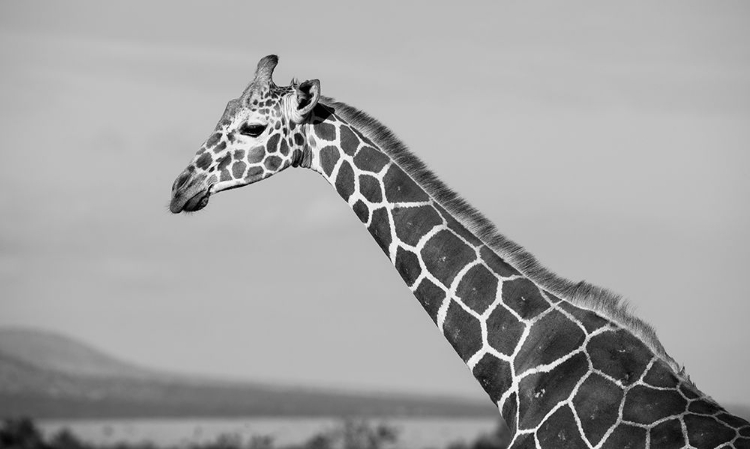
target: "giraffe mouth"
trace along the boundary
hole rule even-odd
[[[187,200],[183,206],[181,211],[192,212],[198,211],[202,209],[208,204],[210,195],[210,189],[206,189],[206,190],[199,192]]]
[[[175,214],[178,214],[182,212],[194,212],[203,209],[208,203],[211,192],[211,187],[200,189],[186,200],[184,200],[185,197],[195,191],[195,189],[191,189],[192,191],[182,193],[178,192],[173,194],[169,207],[170,211]]]
[[[194,212],[203,209],[208,203],[210,195],[213,193],[213,184],[206,184],[206,173],[195,174],[194,169],[189,168],[184,171],[175,181],[172,188],[172,195],[169,207],[170,211],[175,214],[183,212]]]

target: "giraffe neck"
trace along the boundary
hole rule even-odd
[[[455,196],[435,194],[429,176],[417,176],[410,172],[417,163],[385,145],[400,145],[387,130],[362,113],[342,104],[329,101],[318,107],[307,134],[310,167],[324,176],[362,221],[420,303],[490,397],[519,441],[525,437],[553,441],[562,427],[580,439],[580,448],[642,434],[648,439],[654,422],[683,413],[677,425],[684,429],[684,410],[695,401],[706,407],[713,403],[673,369],[673,362],[631,328],[566,297],[564,288],[545,288],[522,267],[509,263],[460,217],[450,212]],[[655,396],[663,406],[653,408]]]

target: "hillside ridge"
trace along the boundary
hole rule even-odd
[[[17,328],[0,328],[0,418],[24,415],[42,419],[90,418],[207,417],[273,416],[426,416],[459,417],[496,416],[497,410],[492,404],[460,398],[440,397],[412,394],[343,392],[322,388],[286,386],[246,381],[213,379],[197,376],[167,373],[142,367],[117,359],[94,347],[58,333]]]

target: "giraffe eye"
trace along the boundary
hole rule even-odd
[[[262,124],[244,124],[239,128],[239,133],[245,136],[252,137],[257,137],[265,131],[267,125]]]

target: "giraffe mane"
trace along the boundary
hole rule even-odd
[[[641,340],[681,378],[694,386],[684,369],[668,354],[659,340],[653,327],[632,313],[626,300],[621,296],[609,290],[584,281],[574,282],[553,273],[540,264],[534,255],[500,233],[492,222],[444,183],[387,127],[366,113],[332,98],[321,96],[320,102],[360,131],[390,157],[434,199],[463,225],[504,260],[541,287],[579,307],[596,312],[628,330]]]

